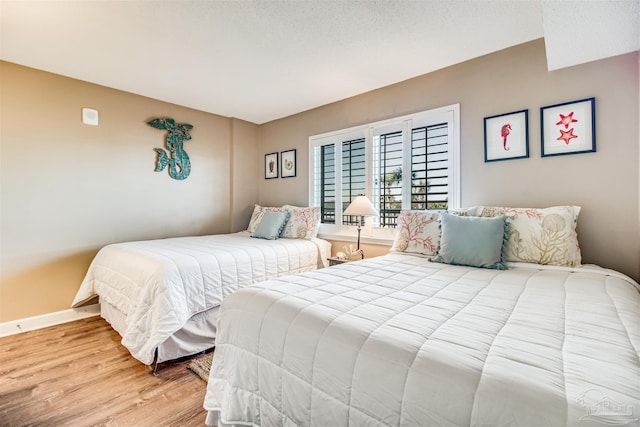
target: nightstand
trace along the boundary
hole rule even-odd
[[[348,262],[352,261],[348,259],[343,259],[334,257],[330,257],[326,259],[329,261],[329,266],[332,266]]]

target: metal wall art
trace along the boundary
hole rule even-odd
[[[163,171],[165,167],[169,166],[168,169],[170,177],[177,180],[184,180],[189,176],[191,169],[190,159],[184,148],[184,141],[190,140],[191,136],[189,132],[194,127],[186,123],[177,124],[173,118],[156,118],[148,122],[149,125],[155,128],[168,131],[166,139],[166,146],[169,154],[162,148],[153,148],[158,153],[155,171],[159,172]]]

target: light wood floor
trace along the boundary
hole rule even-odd
[[[153,369],[134,359],[120,343],[120,336],[99,316],[48,328],[0,338],[0,427],[33,426],[114,426],[127,427],[150,426],[204,426],[205,412],[202,407],[207,384],[187,368],[189,361],[161,364],[154,377]]]

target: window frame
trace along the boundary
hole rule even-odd
[[[393,129],[400,129],[403,133],[403,170],[411,170],[411,131],[416,128],[446,122],[448,135],[448,209],[460,208],[460,103],[446,106],[353,127],[311,136],[309,138],[309,184],[308,192],[309,206],[318,205],[315,190],[316,158],[315,157],[316,147],[332,144],[340,148],[342,142],[361,138],[365,138],[365,195],[372,200],[373,188],[372,176],[373,162],[373,140],[375,136]],[[336,215],[336,224],[320,224],[318,236],[330,240],[355,241],[355,225],[342,225],[342,216],[337,207],[342,207],[342,191],[336,191],[335,199]],[[365,218],[360,242],[378,244],[389,244],[394,241],[395,228],[374,228],[372,218]],[[336,189],[341,188],[342,176],[342,157],[336,148],[335,161],[335,171]],[[403,174],[402,188],[411,191],[411,174]],[[411,197],[402,197],[402,209],[411,209]]]

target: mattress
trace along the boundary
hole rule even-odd
[[[287,239],[267,240],[252,238],[248,232],[230,234],[164,239],[113,244],[103,247],[93,260],[72,304],[73,308],[98,295],[101,303],[105,302],[124,315],[125,325],[119,328],[123,344],[135,358],[146,364],[153,363],[157,347],[186,325],[193,316],[219,306],[223,299],[236,290],[256,282],[291,274],[310,271],[323,266],[330,250],[330,243],[320,239]]]
[[[216,349],[204,404],[208,425],[299,426],[424,426],[499,425],[538,426],[624,424],[637,426],[640,413],[640,296],[638,283],[615,271],[593,267],[565,268],[513,263],[504,271],[435,263],[421,257],[397,253],[260,283],[236,292],[224,301],[220,309]]]

